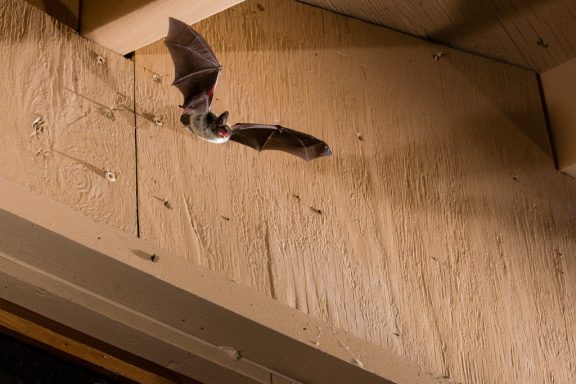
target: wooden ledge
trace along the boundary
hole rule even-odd
[[[189,377],[205,382],[270,383],[272,377],[282,378],[289,383],[433,383],[439,380],[424,372],[415,364],[344,333],[327,324],[250,290],[187,261],[158,249],[149,243],[92,221],[68,207],[0,178],[0,297],[109,344]]]
[[[114,1],[84,0],[81,6],[80,34],[107,48],[124,55],[155,41],[165,36],[168,29],[168,17],[175,17],[189,24],[194,23],[242,2],[244,0],[199,0],[195,1],[181,0],[118,0]]]

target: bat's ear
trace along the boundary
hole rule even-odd
[[[229,114],[229,112],[227,111],[225,111],[217,118],[216,123],[217,126],[221,126],[226,125]]]

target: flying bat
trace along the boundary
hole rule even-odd
[[[279,150],[295,155],[307,161],[332,154],[331,150],[325,142],[310,135],[277,125],[271,125],[247,123],[239,123],[232,126],[227,124],[229,113],[224,112],[218,116],[211,112],[211,104],[220,72],[222,68],[210,47],[201,35],[186,24],[174,18],[169,18],[169,31],[165,41],[175,66],[175,78],[173,83],[182,93],[185,101],[181,107],[184,111],[180,119],[183,125],[203,139],[215,143],[223,143],[231,140],[248,146],[259,151],[266,150]]]

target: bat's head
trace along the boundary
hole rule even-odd
[[[221,140],[218,141],[223,142],[227,141],[230,137],[231,133],[231,129],[229,125],[227,125],[227,121],[229,114],[227,111],[219,116],[216,120],[214,124],[214,132],[216,136]]]

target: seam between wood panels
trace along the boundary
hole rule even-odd
[[[81,28],[82,24],[81,23],[82,19],[83,5],[83,0],[78,0],[78,14],[76,24],[76,31],[79,33],[81,33]]]
[[[544,91],[541,74],[535,73],[536,77],[537,83],[540,99],[542,109],[544,116],[547,135],[550,144],[551,152],[555,167],[558,170],[560,170],[559,162],[556,149],[553,132],[551,125],[549,112]]]
[[[140,219],[139,215],[140,211],[139,206],[139,193],[138,154],[138,135],[136,103],[136,64],[135,60],[131,59],[129,60],[132,62],[133,82],[133,104],[134,138],[134,145],[135,173],[135,179],[136,219],[136,233],[138,238],[140,238]]]

